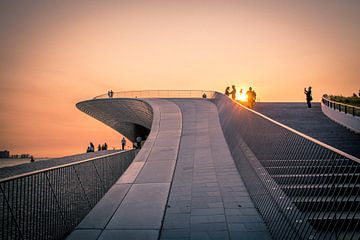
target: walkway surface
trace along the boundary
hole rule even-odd
[[[181,108],[183,120],[183,127],[178,158],[173,180],[161,235],[161,239],[257,239],[271,239],[263,221],[253,204],[238,172],[226,142],[220,125],[217,108],[212,102],[201,100],[183,100],[173,100]]]
[[[200,99],[148,99],[147,102],[152,106],[154,118],[149,136],[143,147],[125,173],[78,226],[67,239],[69,240],[116,239],[244,239],[253,240],[272,239],[261,217],[252,202],[237,169],[226,142],[220,125],[217,107],[211,101]]]
[[[161,228],[177,158],[180,140],[182,125],[181,113],[177,105],[169,101],[161,99],[147,100],[153,108],[154,117],[151,128],[151,132],[142,148],[126,171],[94,208],[84,219],[71,234],[67,239],[76,240],[86,240],[99,239],[103,240],[118,239],[158,239]]]
[[[338,124],[330,119],[322,113],[320,103],[313,103],[313,108],[309,109],[306,107],[306,103],[257,103],[254,110],[255,110],[275,120],[299,131],[318,140],[354,156],[360,158],[360,134],[357,134]]]

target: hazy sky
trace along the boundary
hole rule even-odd
[[[58,156],[84,151],[90,139],[97,144],[107,141],[111,147],[120,144],[119,134],[75,109],[75,103],[106,92],[110,89],[114,91],[148,89],[203,89],[223,91],[227,85],[235,84],[240,87],[254,86],[261,101],[304,101],[303,87],[313,85],[315,100],[319,100],[323,93],[350,95],[360,89],[360,1],[354,0],[250,1],[109,1],[54,1],[0,0],[0,149],[8,149],[14,153],[30,153],[40,156]]]

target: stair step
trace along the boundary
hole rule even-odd
[[[305,174],[330,173],[360,173],[360,167],[350,166],[352,165],[342,166],[318,166],[310,165],[308,166],[289,166],[283,167],[285,166],[277,167],[266,167],[266,170],[272,175],[280,175],[285,173],[298,174]]]
[[[344,173],[337,173],[333,174],[285,174],[275,175],[271,177],[280,185],[285,184],[329,184],[335,182],[339,184],[354,183],[358,183],[360,179],[360,173],[350,173],[352,174]]]
[[[323,231],[330,231],[334,229],[339,232],[344,231],[352,231],[356,230],[356,231],[360,230],[360,213],[351,211],[349,212],[325,212],[311,213],[307,218],[308,220],[316,230]]]
[[[296,205],[299,210],[303,212],[307,212],[328,211],[337,211],[341,212],[346,211],[360,211],[360,196],[340,196],[338,197],[327,196],[323,197],[297,197],[291,198],[292,202]]]
[[[309,160],[260,160],[261,164],[265,167],[274,167],[281,166],[279,167],[290,166],[328,166],[339,165],[343,166],[348,165],[352,165],[357,164],[352,161],[348,159],[341,159],[333,160],[335,159],[330,160],[324,159],[311,159]]]

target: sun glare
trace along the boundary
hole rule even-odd
[[[240,101],[245,102],[249,99],[247,99],[246,91],[243,90],[246,88],[241,88],[243,89],[242,93],[238,92],[236,94],[236,100]],[[240,87],[239,89],[241,89]]]

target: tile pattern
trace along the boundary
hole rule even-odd
[[[183,129],[177,163],[161,234],[161,239],[271,239],[264,222],[255,208],[236,168],[234,161],[228,148],[220,125],[216,106],[207,100],[173,100],[181,109],[183,117]]]
[[[152,108],[153,118],[150,135],[142,148],[128,169],[112,188],[108,192],[105,196],[71,234],[67,239],[77,239],[79,232],[89,235],[88,240],[95,239],[157,239],[160,231],[168,197],[178,152],[182,127],[182,119],[180,110],[177,105],[167,100],[161,99],[148,99],[147,102]],[[93,233],[94,230],[100,230],[100,236]]]

